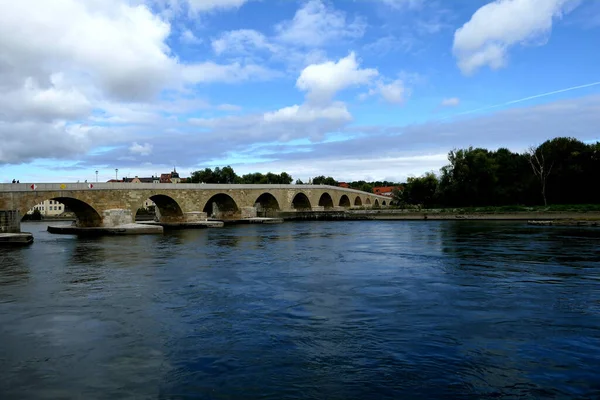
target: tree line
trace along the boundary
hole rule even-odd
[[[401,188],[394,191],[394,200],[401,206],[417,205],[424,207],[471,207],[512,205],[585,204],[600,203],[600,142],[588,144],[571,137],[557,137],[520,153],[504,148],[493,150],[477,148],[454,149],[448,153],[448,163],[437,173],[429,172],[419,177],[411,177],[405,182],[377,181],[369,182],[364,180],[347,182],[348,187],[372,193],[374,187],[384,186]],[[257,172],[238,176],[230,165],[222,168],[206,169],[193,172],[188,181],[195,183],[282,184],[289,184],[293,182],[292,176],[285,172],[278,174]],[[341,184],[334,177],[321,175],[311,178],[306,182],[296,179],[295,184],[331,185],[336,186]]]
[[[401,190],[394,193],[397,202],[401,205],[420,205],[426,207],[443,206],[458,207],[516,205],[579,204],[591,204],[600,202],[600,143],[586,144],[574,138],[558,137],[547,141],[522,153],[516,153],[504,148],[493,151],[482,148],[455,149],[449,152],[448,157],[449,164],[442,168],[439,175],[430,172],[419,177],[409,178]]]
[[[227,166],[223,168],[217,167],[215,169],[207,168],[193,172],[188,180],[191,183],[204,183],[239,184],[290,184],[293,180],[292,176],[285,172],[279,174],[275,174],[270,172],[263,174],[259,172],[246,174],[241,176],[237,175],[231,166]]]
[[[265,174],[258,172],[238,176],[230,165],[225,167],[207,168],[192,172],[191,177],[186,179],[183,183],[197,183],[262,184],[291,184],[293,181],[293,177],[285,171],[278,174],[269,172]],[[363,180],[359,181],[348,182],[348,187],[372,193],[373,187],[382,186],[391,186],[398,185],[398,183],[383,181],[368,182]],[[309,179],[305,182],[298,178],[294,183],[297,184],[304,184],[337,186],[341,183],[330,176],[321,175]]]

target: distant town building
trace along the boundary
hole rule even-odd
[[[397,189],[402,191],[402,186],[385,186],[383,187],[374,187],[373,189],[373,193],[379,195],[391,197],[393,195],[393,191]]]
[[[160,179],[161,178],[152,176],[153,177],[140,177],[136,176],[133,178],[123,178],[123,182],[130,183],[160,183]]]
[[[121,180],[113,179],[108,180],[107,183],[179,183],[188,181],[184,178],[181,178],[175,169],[170,173],[166,174],[161,174],[160,176],[144,177],[140,177],[136,176],[133,178],[123,177]]]
[[[178,173],[177,173],[175,167],[174,169],[171,173],[167,174],[161,174],[160,179],[160,183],[179,183],[182,181],[181,180]]]
[[[340,182],[339,181],[338,186],[344,188],[349,188],[349,184],[345,182]]]
[[[29,210],[28,210],[27,214],[32,214],[36,209],[44,216],[56,216],[62,214],[65,210],[65,205],[55,200],[46,200],[43,202],[38,204]]]

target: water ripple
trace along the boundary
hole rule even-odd
[[[0,399],[72,398],[118,399],[271,399],[524,398],[600,398],[600,386],[597,369],[600,356],[600,231],[584,228],[530,227],[516,223],[456,222],[360,222],[352,222],[238,226],[212,230],[178,231],[160,236],[85,238],[47,235],[44,224],[32,223],[25,227],[37,237],[32,247],[0,250]]]

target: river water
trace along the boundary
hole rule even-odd
[[[35,233],[35,243],[28,248],[0,249],[0,399],[299,399],[538,398],[600,398],[600,231],[589,228],[530,227],[521,223],[432,221],[356,222],[316,222],[234,226],[220,229],[177,231],[163,235],[91,238],[47,234],[43,223],[23,223],[23,230]]]

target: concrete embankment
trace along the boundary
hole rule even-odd
[[[207,221],[186,222],[168,223],[152,221],[140,221],[138,224],[148,226],[158,226],[163,228],[166,230],[191,229],[219,228],[224,226],[224,223],[221,221],[205,220]]]
[[[59,226],[48,226],[47,231],[56,234],[72,234],[82,236],[92,236],[115,235],[128,235],[151,234],[163,234],[163,226],[155,226],[143,224],[134,224],[132,223],[109,228],[107,227],[81,227],[65,225]]]
[[[487,220],[510,221],[558,221],[562,220],[583,221],[600,221],[600,212],[474,212],[470,213],[456,212],[452,212],[437,210],[422,210],[418,211],[410,210],[397,210],[381,209],[379,210],[367,210],[323,211],[317,212],[313,211],[301,212],[281,212],[280,217],[285,220],[305,221],[316,220],[324,221],[343,220]]]
[[[435,210],[407,211],[409,210],[349,210],[348,214],[357,219],[384,220],[503,220],[526,221],[557,221],[562,220],[585,221],[596,221],[600,220],[600,212],[527,212],[488,212],[458,213]]]
[[[25,232],[20,233],[0,233],[0,246],[15,246],[28,245],[33,243],[33,234]]]
[[[593,227],[600,227],[600,220],[574,220],[569,219],[565,220],[532,220],[528,221],[528,225],[543,226],[570,226]]]
[[[255,217],[250,218],[246,218],[235,220],[223,220],[225,225],[231,225],[252,224],[277,224],[285,222],[282,218],[277,218]]]

